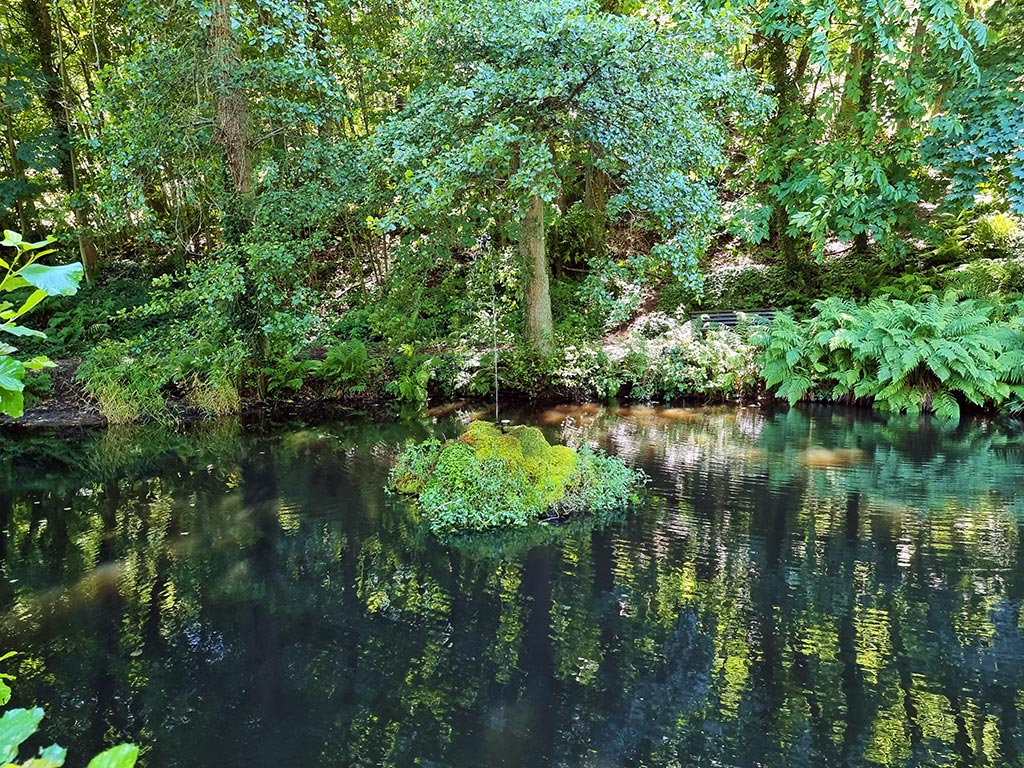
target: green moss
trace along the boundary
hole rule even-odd
[[[628,468],[620,460],[585,450],[579,454],[565,446],[551,446],[538,428],[517,426],[503,431],[487,421],[473,422],[459,439],[441,444],[435,441],[409,446],[391,473],[390,487],[399,492],[418,496],[419,504],[436,533],[444,534],[522,526],[549,516],[566,516],[588,511],[625,507],[632,499],[633,488],[643,479],[643,474]]]

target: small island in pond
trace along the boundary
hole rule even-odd
[[[564,445],[550,445],[538,428],[522,426],[500,428],[487,421],[474,421],[458,439],[442,442],[434,438],[407,446],[390,475],[389,488],[415,497],[433,533],[443,535],[477,532],[523,526],[542,520],[558,520],[581,514],[620,510],[638,501],[638,490],[647,479],[643,472],[626,466],[621,460],[585,446],[577,451]]]

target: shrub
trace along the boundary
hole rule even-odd
[[[699,398],[707,400],[724,400],[751,394],[759,388],[755,348],[746,340],[747,326],[737,328],[711,327],[701,335],[695,333],[691,322],[660,313],[654,313],[636,325],[626,344],[626,352],[619,363],[618,374],[634,399],[652,399],[661,395],[667,398]]]
[[[417,353],[412,345],[403,345],[399,354],[391,358],[396,377],[386,385],[386,391],[395,398],[404,408],[414,411],[422,411],[428,403],[428,385],[434,373],[435,361],[433,357]]]
[[[309,376],[319,372],[321,362],[316,360],[302,359],[297,360],[289,357],[275,360],[263,367],[261,371],[265,379],[267,393],[278,394],[288,391],[294,393],[301,389]]]
[[[953,293],[959,298],[986,298],[996,301],[1002,301],[1008,298],[1019,297],[1021,291],[1024,287],[1024,258],[1008,259],[978,259],[967,264],[946,270],[941,276],[942,282],[947,291]]]
[[[536,427],[515,427],[503,432],[489,422],[477,421],[458,439],[441,443],[435,439],[407,447],[390,475],[389,487],[402,493],[415,494],[433,533],[445,535],[524,526],[546,517],[563,517],[588,512],[603,512],[624,508],[636,500],[636,486],[644,480],[643,473],[629,468],[619,460],[584,448],[578,453],[565,446],[551,446]]]
[[[608,356],[599,346],[582,344],[564,346],[550,362],[550,379],[553,386],[569,397],[575,399],[585,399],[591,397],[614,397],[622,384],[612,371]]]
[[[373,372],[373,364],[369,357],[366,345],[360,339],[351,339],[335,344],[329,348],[318,370],[318,375],[329,385],[339,391],[359,392],[364,390]]]
[[[985,205],[979,205],[962,211],[955,216],[946,214],[937,219],[937,245],[927,254],[932,263],[945,264],[967,261],[978,257],[997,258],[1024,256],[1024,235],[1020,222],[1014,217]]]
[[[957,419],[960,412],[959,398],[977,405],[1002,405],[1021,400],[1024,390],[1024,337],[1020,303],[1005,309],[986,301],[942,299],[934,296],[918,303],[877,299],[863,306],[833,298],[815,303],[816,315],[803,323],[781,313],[770,328],[757,331],[752,339],[763,348],[759,360],[766,386],[776,388],[776,394],[794,403],[807,396],[828,399],[869,399],[882,410],[915,413],[930,409],[942,418]]]
[[[187,401],[195,408],[207,414],[215,416],[225,416],[239,411],[241,403],[238,389],[226,378],[215,373],[204,378],[194,373],[187,385]]]
[[[677,345],[668,349],[660,362],[663,389],[668,397],[701,397],[715,399],[725,399],[733,396],[746,394],[756,389],[758,381],[754,349],[738,332],[725,328],[715,328],[706,332],[703,338],[692,338],[689,343]]]

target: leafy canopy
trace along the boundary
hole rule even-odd
[[[413,60],[423,73],[401,113],[382,126],[377,138],[378,150],[396,186],[397,205],[383,227],[448,232],[453,226],[469,239],[493,222],[514,227],[529,197],[554,201],[565,178],[587,162],[617,181],[607,207],[612,215],[637,214],[668,237],[656,253],[681,276],[692,278],[718,216],[714,175],[726,163],[722,145],[728,125],[749,126],[766,115],[769,100],[758,96],[750,79],[730,62],[723,47],[728,17],[696,13],[685,6],[674,14],[647,18],[603,13],[589,0],[529,1],[475,0],[444,6],[426,15],[412,33]]]

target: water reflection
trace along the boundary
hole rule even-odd
[[[339,425],[253,434],[225,422],[186,435],[158,427],[0,442],[0,635],[3,647],[18,648],[18,702],[47,705],[47,736],[86,754],[124,738],[148,745],[147,766],[382,765],[993,766],[1020,765],[1024,748],[1024,639],[1020,609],[1024,579],[1019,539],[1024,513],[1024,437],[1010,425],[966,424],[956,430],[840,412],[766,414],[755,410],[573,408],[523,415],[567,442],[600,444],[644,468],[653,478],[648,505],[625,519],[444,547],[429,536],[402,503],[381,493],[388,466],[404,438],[457,431],[457,418],[423,425]]]

